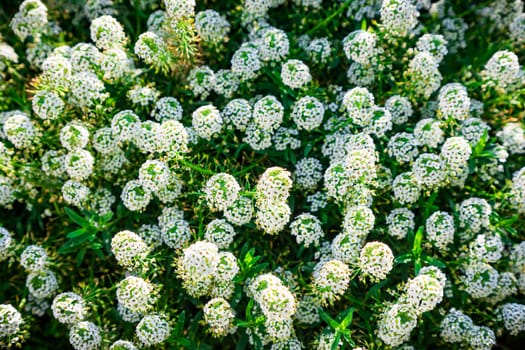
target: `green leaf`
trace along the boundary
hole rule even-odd
[[[327,313],[321,308],[318,308],[318,311],[320,316],[332,329],[337,330],[339,327],[339,323],[338,323]]]
[[[73,231],[67,234],[67,238],[71,238],[70,239],[81,237],[85,235],[89,235],[89,233],[87,229],[83,227],[83,228]],[[89,238],[88,236],[87,238]]]
[[[87,220],[83,217],[78,214],[73,210],[67,207],[64,208],[65,212],[71,220],[77,224],[82,227],[86,227],[90,225],[89,221]]]
[[[340,325],[343,328],[341,329],[346,329],[351,323],[353,318],[353,314],[355,310],[353,307],[350,307],[346,312],[348,313],[342,321]]]

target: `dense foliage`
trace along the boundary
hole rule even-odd
[[[525,111],[525,14],[522,0],[463,1],[449,0],[202,0],[23,0],[1,5],[0,21],[0,347],[32,349],[246,349],[414,349],[435,348],[472,349],[513,348],[525,341]]]

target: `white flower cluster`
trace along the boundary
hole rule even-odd
[[[322,305],[333,305],[346,291],[349,286],[351,271],[347,264],[336,259],[326,261],[322,261],[315,266],[312,277],[313,281],[312,282],[314,293],[319,298]]]
[[[5,338],[16,335],[19,331],[24,321],[19,311],[15,309],[12,305],[8,304],[0,304],[0,338],[2,338],[2,343]]]
[[[291,174],[285,169],[278,167],[273,167],[265,170],[257,183],[256,192],[256,203],[257,207],[256,216],[256,223],[265,233],[272,234],[276,234],[282,230],[289,221],[291,213],[290,208],[287,203],[292,184]]]
[[[233,323],[235,316],[235,312],[224,298],[214,298],[207,302],[203,309],[205,322],[210,326],[210,331],[214,337],[221,337],[235,332],[237,328]]]
[[[462,311],[451,308],[440,324],[441,331],[440,335],[443,340],[448,343],[460,343],[475,349],[492,349],[496,342],[496,338],[494,332],[488,327],[475,325],[471,318],[463,313]]]
[[[404,292],[400,297],[397,302],[388,307],[383,313],[378,325],[378,337],[386,344],[392,346],[398,346],[408,340],[412,331],[417,325],[418,318],[425,312],[432,310],[441,302],[443,297],[446,278],[443,272],[435,267],[423,267],[415,278],[409,280]]]
[[[205,241],[199,241],[194,243],[184,250],[182,255],[177,262],[177,275],[182,279],[184,288],[188,294],[196,298],[202,296],[207,295],[229,299],[233,292],[233,286],[232,281],[239,270],[236,260],[232,253],[226,252],[219,252],[219,248],[213,243]]]
[[[298,215],[290,225],[291,233],[295,238],[298,244],[302,244],[306,247],[309,247],[310,245],[319,246],[321,238],[324,236],[324,233],[319,219],[313,215],[308,213],[304,213],[299,215]]]

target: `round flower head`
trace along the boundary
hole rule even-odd
[[[19,311],[15,309],[12,305],[8,304],[0,304],[0,338],[6,338],[14,335],[19,332],[20,328],[24,322],[22,317]]]
[[[457,169],[464,165],[466,165],[472,153],[472,149],[470,145],[466,139],[460,136],[456,137],[452,137],[448,138],[442,146],[440,157],[441,157],[446,167],[446,171],[457,171]]]
[[[375,106],[373,110],[373,115],[370,124],[365,127],[363,131],[368,134],[376,136],[377,138],[381,138],[385,136],[387,132],[392,129],[392,121],[390,112],[386,108],[382,107]]]
[[[476,146],[483,136],[486,133],[490,130],[490,126],[480,118],[476,118],[472,117],[467,119],[461,123],[460,132],[461,136],[463,136],[469,143],[472,147]]]
[[[291,233],[295,238],[298,244],[302,244],[306,247],[308,247],[312,244],[316,246],[319,246],[321,238],[324,236],[320,220],[316,217],[308,213],[304,213],[299,215],[298,215],[290,225]]]
[[[228,252],[219,252],[219,261],[215,273],[214,278],[215,282],[219,283],[219,284],[223,283],[227,283],[231,282],[240,270],[236,257],[232,253]]]
[[[257,226],[266,233],[273,235],[277,234],[284,229],[290,220],[291,210],[286,202],[271,202],[269,201],[258,205],[258,209],[256,213],[256,218],[255,222]]]
[[[498,131],[496,134],[503,146],[512,154],[525,154],[525,130],[520,123],[508,123],[503,126],[502,130]]]
[[[330,248],[331,256],[334,258],[352,266],[356,266],[358,263],[360,249],[362,248],[363,244],[363,238],[357,235],[353,232],[341,232],[332,240]]]
[[[39,271],[44,269],[48,262],[48,256],[44,248],[36,245],[30,245],[25,248],[20,257],[20,264],[28,271],[32,272]]]
[[[260,69],[262,65],[259,58],[258,49],[254,46],[250,44],[243,44],[233,55],[231,61],[231,69],[233,73],[237,75],[240,80],[243,81],[253,79],[257,76]]]
[[[271,275],[261,275],[250,285],[250,289],[254,292],[253,297],[260,307],[262,312],[266,317],[267,319],[282,320],[290,319],[295,312],[296,306],[296,301],[294,296],[286,286],[284,286],[281,280]],[[268,276],[272,279],[267,280],[266,276]]]
[[[431,94],[439,88],[441,84],[442,76],[439,71],[438,67],[438,63],[433,55],[427,52],[420,52],[411,60],[407,74],[412,87],[418,95],[421,95],[425,98],[429,98]]]
[[[116,139],[121,142],[129,141],[135,138],[137,132],[139,127],[140,121],[139,117],[131,110],[125,110],[119,112],[113,116],[111,123],[111,129]]]
[[[206,193],[206,200],[209,208],[214,211],[219,210],[221,211],[232,205],[239,195],[240,187],[236,180],[232,175],[225,173],[220,173],[212,176],[207,182],[203,191]]]
[[[14,243],[14,241],[11,235],[8,230],[3,227],[0,226],[0,262],[6,259],[11,254],[11,250]]]
[[[406,172],[398,175],[394,180],[392,185],[392,189],[394,193],[394,198],[401,204],[411,204],[417,202],[420,196],[421,190],[420,186],[416,180],[412,172]]]
[[[281,71],[281,78],[284,84],[289,87],[295,89],[303,87],[311,81],[312,79],[308,66],[301,61],[296,59],[292,59],[283,63]]]
[[[169,157],[174,157],[181,153],[185,153],[188,152],[189,137],[188,131],[183,124],[176,120],[165,120],[160,126],[161,137],[159,150],[165,151]]]
[[[92,21],[90,27],[90,32],[91,38],[95,43],[98,48],[102,50],[106,50],[115,47],[121,47],[125,44],[126,38],[122,25],[114,18],[110,16],[105,15],[97,18]]]
[[[90,108],[99,103],[103,103],[109,96],[109,94],[104,92],[105,90],[104,84],[94,73],[86,72],[82,72],[72,75],[70,87],[70,101],[79,108]]]
[[[85,148],[89,140],[89,131],[83,126],[77,123],[73,122],[66,125],[60,131],[60,139],[62,146],[68,150],[68,151],[72,151],[78,148]]]
[[[498,284],[498,279],[499,275],[497,270],[490,265],[486,263],[476,261],[466,265],[463,269],[464,271],[461,277],[465,290],[468,293],[474,298],[478,299],[487,297],[494,292]]]
[[[204,235],[204,239],[217,245],[221,249],[227,249],[233,241],[236,233],[233,227],[223,219],[215,219],[208,224],[205,231]]]
[[[191,237],[191,230],[189,224],[183,218],[179,218],[171,221],[167,223],[162,226],[162,238],[164,242],[168,246],[173,249],[180,249],[184,247],[189,241]]]
[[[474,326],[469,329],[469,331],[466,335],[466,342],[474,349],[485,350],[489,350],[493,348],[496,344],[496,336],[493,331],[489,328],[484,326]]]
[[[186,17],[191,17],[195,16],[195,7],[196,5],[195,0],[164,0],[163,2],[165,7],[166,13],[169,19],[176,22]]]
[[[204,241],[198,241],[187,248],[183,250],[183,254],[179,259],[177,272],[179,276],[183,281],[183,286],[187,293],[194,297],[199,297],[208,294],[220,259],[217,245]]]
[[[123,340],[118,340],[114,342],[109,349],[110,350],[138,350],[138,349],[132,342]]]
[[[495,52],[487,63],[483,72],[482,73],[489,82],[499,88],[506,89],[517,83],[521,76],[518,58],[515,53],[507,50]]]
[[[162,343],[168,339],[170,334],[170,326],[166,318],[162,315],[153,314],[151,315],[147,315],[137,324],[136,329],[136,334],[138,338],[143,345],[147,347]]]
[[[288,55],[289,51],[289,41],[286,32],[282,30],[275,28],[270,28],[265,30],[264,34],[258,42],[258,48],[260,56],[263,61],[281,61]]]
[[[415,214],[407,208],[395,208],[390,212],[386,218],[386,222],[388,226],[388,234],[393,237],[399,239],[404,239],[409,231],[413,231],[415,227],[415,221],[414,223]]]
[[[126,75],[134,68],[133,63],[129,58],[126,51],[122,48],[117,47],[111,48],[104,52],[100,61],[100,68],[103,75],[103,78],[105,81],[113,83],[121,79]]]
[[[377,282],[386,278],[386,277],[393,267],[393,263],[394,257],[392,252],[388,245],[380,242],[368,242],[361,250],[359,261],[359,266],[364,276],[369,277],[373,281]]]
[[[401,133],[397,133],[391,137],[388,143],[387,148],[389,156],[394,158],[399,164],[406,163],[410,163],[418,156],[419,152],[417,146],[417,142],[413,134],[404,132],[399,132]]]
[[[72,205],[82,208],[88,199],[89,195],[90,195],[90,191],[88,187],[76,181],[68,180],[63,184],[62,189],[62,195],[65,202]]]
[[[383,313],[381,318],[379,321],[377,335],[384,343],[393,347],[398,346],[409,339],[412,331],[417,326],[417,315],[413,309],[408,305],[400,303],[396,303],[391,306]]]
[[[299,134],[298,130],[294,128],[279,127],[275,132],[273,136],[273,143],[276,150],[281,151],[288,149],[294,150],[298,149],[301,145],[301,141],[297,137]]]
[[[58,282],[54,272],[50,270],[41,270],[32,272],[27,276],[26,285],[31,295],[38,299],[45,299],[55,294],[58,289]]]
[[[328,167],[324,174],[324,182],[325,188],[327,192],[328,197],[333,198],[338,201],[343,201],[347,197],[349,189],[350,183],[348,176],[347,170],[345,169],[344,164],[338,163],[334,163]]]
[[[143,241],[141,237],[130,231],[119,231],[112,239],[111,244],[111,250],[120,266],[131,268],[136,266],[143,262],[149,252],[149,246]]]
[[[490,222],[489,217],[492,212],[492,208],[488,202],[484,199],[478,198],[470,198],[465,200],[460,204],[459,209],[459,226],[467,231],[471,232],[475,234],[480,232],[483,228],[487,228],[490,226]]]
[[[377,159],[374,151],[369,149],[355,149],[350,151],[349,151],[344,164],[349,183],[354,184],[362,183],[365,184],[370,184],[377,178],[376,163]]]
[[[82,297],[74,293],[69,292],[59,294],[55,297],[51,306],[51,309],[53,313],[53,317],[59,322],[65,324],[75,324],[83,320],[87,317],[87,307],[86,303]]]
[[[375,34],[362,30],[357,30],[347,35],[343,40],[343,49],[347,58],[363,65],[368,65],[375,64],[377,59],[378,50],[376,47],[377,38]]]
[[[235,201],[224,210],[224,215],[227,220],[232,224],[240,226],[248,223],[251,221],[254,211],[253,203],[251,198],[242,196],[239,196]]]
[[[439,280],[431,276],[423,274],[421,274],[408,281],[405,293],[402,300],[413,309],[418,314],[433,310],[443,299],[443,289],[444,285],[441,284]]]
[[[419,12],[417,10],[415,5],[410,0],[384,0],[380,10],[381,20],[386,30],[392,34],[400,36],[406,36],[418,23]]]
[[[97,74],[100,68],[100,64],[102,55],[96,46],[88,43],[79,43],[71,48],[70,53],[65,55],[65,57],[68,57],[70,62],[72,74],[78,73],[82,73]],[[60,55],[64,55],[63,53]]]
[[[351,270],[346,264],[338,260],[335,259],[319,263],[314,270],[313,277],[313,282],[314,292],[320,299],[321,304],[325,306],[331,305],[341,297],[345,292],[349,286]]]
[[[39,39],[40,34],[48,23],[47,12],[47,7],[39,0],[25,0],[20,4],[18,12],[14,16],[10,23],[10,27],[18,38],[23,41],[29,36],[33,35]]]
[[[525,330],[525,305],[520,304],[516,303],[506,303],[498,308],[499,317],[503,322],[505,329],[512,335],[517,335]]]
[[[316,97],[306,96],[296,101],[293,107],[291,115],[296,125],[299,130],[305,130],[310,131],[320,126],[323,120],[324,112],[324,106]]]
[[[385,108],[389,110],[391,114],[392,118],[392,122],[397,125],[401,125],[407,122],[409,118],[413,115],[413,110],[412,106],[410,102],[407,98],[398,95],[394,95],[387,99],[385,103]]]
[[[266,169],[259,179],[256,189],[257,206],[260,206],[266,203],[270,202],[270,203],[286,201],[290,194],[290,190],[292,186],[291,174],[286,169],[279,167],[271,167]]]
[[[143,211],[150,202],[152,198],[152,194],[149,186],[145,185],[142,181],[136,180],[132,180],[127,182],[122,191],[121,195],[121,199],[124,205],[128,210],[135,211]]]
[[[418,156],[414,163],[412,167],[412,171],[415,179],[420,186],[424,187],[433,188],[438,187],[442,185],[445,177],[445,173],[442,164],[438,155],[429,153],[423,153]]]
[[[376,78],[376,71],[374,66],[367,66],[356,62],[352,62],[349,66],[347,71],[347,75],[348,81],[351,85],[366,87],[371,86],[375,82]]]
[[[343,100],[342,105],[347,112],[349,117],[353,123],[357,125],[362,127],[366,126],[371,122],[373,115],[373,110],[375,106],[374,101],[374,96],[365,88],[356,87],[348,91],[344,96]]]
[[[262,130],[271,132],[276,130],[281,124],[283,120],[284,112],[284,108],[281,103],[273,96],[269,95],[262,98],[256,102],[253,108],[253,119],[256,125]]]
[[[116,293],[118,302],[131,311],[143,313],[151,309],[156,299],[154,285],[150,282],[139,277],[129,276],[117,284]]]
[[[447,46],[448,42],[442,35],[438,34],[423,34],[418,40],[416,44],[417,52],[427,52],[433,55],[437,63],[441,62],[448,52]]]
[[[225,106],[221,113],[226,124],[231,125],[240,131],[245,131],[247,127],[252,119],[252,108],[248,101],[244,99],[233,99]]]
[[[467,90],[462,84],[456,83],[450,83],[445,85],[440,89],[438,97],[438,116],[445,120],[450,118],[461,121],[466,119],[469,117],[470,109],[470,99],[468,96]]]
[[[37,116],[45,121],[46,119],[53,120],[59,118],[63,111],[65,106],[64,102],[56,92],[48,90],[41,90],[36,93],[33,97],[32,102],[32,109]]]
[[[34,138],[36,133],[33,124],[27,115],[22,112],[16,111],[3,122],[3,132],[8,140],[17,148],[22,149],[30,147],[33,143]]]
[[[190,88],[195,96],[201,96],[205,100],[209,94],[212,90],[214,86],[215,82],[215,75],[212,69],[207,66],[199,66],[201,67],[196,67],[191,70],[188,76],[188,81]]]
[[[241,140],[248,144],[252,149],[257,151],[264,150],[272,146],[272,136],[273,136],[272,132],[264,130],[259,127],[254,123],[250,123],[246,130],[245,137]]]
[[[108,127],[104,128],[99,128],[93,135],[92,144],[93,142],[93,148],[98,152],[102,154],[109,154],[116,150],[118,146],[117,145],[117,141],[113,134],[112,129]]]
[[[93,172],[94,160],[93,156],[89,151],[81,149],[74,149],[66,155],[65,160],[65,169],[67,173],[73,180],[80,181],[87,179]]]
[[[166,44],[160,36],[153,32],[145,32],[140,35],[137,40],[134,47],[134,53],[147,64],[152,66],[158,70],[165,70],[171,62],[171,55]]]
[[[160,96],[160,92],[153,87],[147,86],[136,85],[129,90],[127,95],[131,102],[135,105],[141,106],[142,107],[146,107],[156,102],[159,96]]]
[[[230,30],[230,25],[226,18],[216,11],[209,9],[204,11],[198,12],[195,17],[195,28],[200,37],[203,41],[208,42],[217,42],[222,41],[226,37]]]
[[[517,44],[525,44],[525,13],[521,13],[514,18],[513,22],[509,25],[511,39]]]
[[[99,329],[96,325],[91,322],[86,321],[82,321],[72,326],[69,333],[69,339],[70,343],[75,350],[85,350],[98,349],[102,341]]]
[[[364,239],[366,236],[372,229],[374,227],[375,217],[371,209],[365,206],[353,206],[346,209],[344,218],[343,223],[343,230],[346,232],[350,232]]]
[[[197,135],[202,138],[206,140],[210,140],[221,132],[223,125],[223,120],[218,109],[212,105],[205,105],[207,106],[202,106],[195,110],[192,115],[192,125]]]
[[[215,73],[215,79],[213,89],[218,95],[221,95],[227,98],[231,98],[238,89],[239,85],[239,81],[237,77],[231,70],[227,69],[221,69]]]
[[[147,121],[139,123],[138,122],[136,132],[134,135],[133,143],[137,146],[142,153],[146,154],[150,153],[161,152],[166,146],[163,139],[162,129],[160,124],[151,120],[147,120]]]
[[[306,190],[314,190],[323,177],[323,167],[321,163],[318,159],[314,158],[303,158],[296,163],[296,168],[293,174],[294,178],[294,183],[300,188]]]
[[[427,119],[422,119],[416,123],[414,130],[414,135],[419,146],[427,146],[431,148],[437,148],[439,144],[444,141],[444,133],[440,127],[441,123],[438,121],[431,118],[425,118]]]
[[[214,298],[205,305],[203,309],[204,319],[210,328],[209,329],[214,337],[221,337],[235,332],[237,327],[233,323],[235,316],[235,312],[227,301],[222,298]]]
[[[41,66],[42,70],[42,79],[52,88],[66,88],[69,84],[72,72],[72,65],[68,59],[60,55],[51,55],[45,59]]]
[[[170,171],[166,163],[162,161],[158,160],[148,160],[143,163],[139,170],[139,180],[151,187],[150,189],[152,192],[156,192],[164,188],[168,185],[170,178]]]
[[[451,308],[441,322],[440,327],[441,330],[440,335],[443,340],[448,343],[458,343],[463,341],[470,330],[474,325],[472,320],[469,316],[465,315],[462,311]]]
[[[449,245],[453,243],[454,239],[455,229],[453,217],[449,213],[441,211],[437,211],[428,217],[425,225],[426,229],[427,237],[432,244],[437,248],[441,250],[447,250]]]
[[[310,41],[308,45],[305,49],[311,61],[316,64],[326,64],[331,54],[332,49],[330,41],[326,38],[317,38]]]
[[[152,115],[158,122],[162,122],[166,120],[176,120],[180,121],[182,118],[183,109],[180,103],[176,98],[172,97],[163,97],[156,101],[152,114]]]

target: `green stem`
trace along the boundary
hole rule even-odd
[[[205,175],[214,175],[216,174],[212,171],[191,163],[192,162],[189,162],[184,159],[179,159],[178,161],[185,166],[192,169],[197,171]]]
[[[307,35],[310,35],[315,32],[319,29],[323,27],[334,18],[339,15],[345,10],[346,10],[353,1],[354,0],[347,0],[340,8],[322,21],[320,22],[313,28],[307,32]]]

